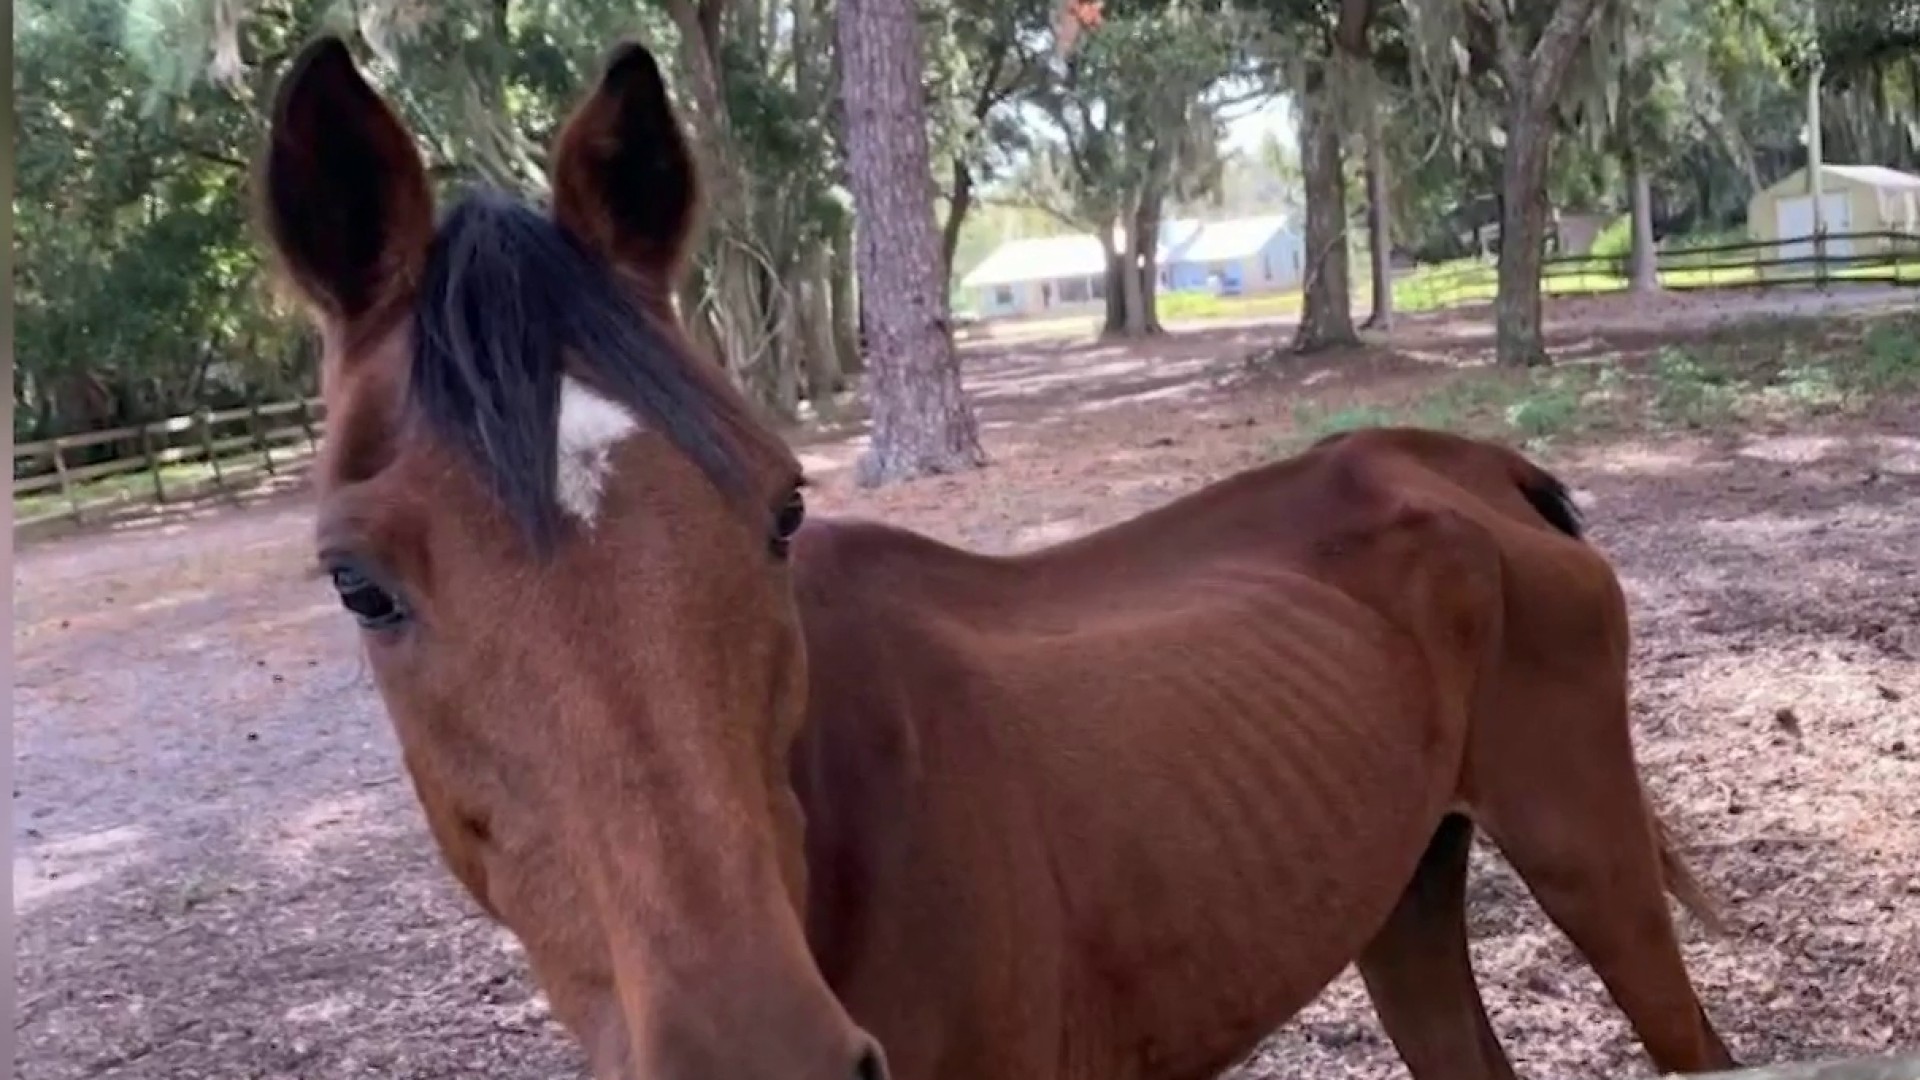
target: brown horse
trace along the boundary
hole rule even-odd
[[[1557,480],[1507,450],[1436,433],[1379,430],[1335,439],[1076,542],[1019,557],[983,557],[877,524],[803,522],[797,461],[681,333],[669,301],[696,210],[694,168],[653,57],[623,46],[556,141],[550,214],[497,195],[470,195],[439,222],[416,145],[335,40],[306,50],[279,90],[263,181],[274,249],[322,327],[329,436],[320,470],[319,553],[363,641],[433,835],[457,879],[519,938],[555,1010],[603,1078],[842,1080],[924,1080],[1200,1080],[1231,1064],[1355,962],[1394,1044],[1420,1080],[1511,1076],[1470,973],[1463,910],[1469,837],[1483,827],[1592,964],[1662,1070],[1729,1065],[1685,972],[1665,897],[1692,891],[1643,795],[1628,732],[1624,596]]]

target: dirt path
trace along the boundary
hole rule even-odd
[[[293,502],[153,531],[32,548],[16,562],[15,827],[22,1080],[117,1078],[553,1077],[579,1075],[577,1060],[525,979],[515,948],[455,890],[433,855],[350,629],[308,567],[308,510]],[[1589,501],[1596,540],[1618,559],[1636,607],[1637,725],[1653,791],[1737,928],[1722,941],[1688,930],[1688,950],[1711,1011],[1740,1055],[1754,1061],[1920,1046],[1920,622],[1920,420],[1885,418],[1742,440],[1662,440],[1565,451],[1553,457]],[[1301,399],[1327,400],[1419,374],[1371,353],[1248,381],[1237,359],[1273,338],[1272,327],[1175,338],[1150,355],[1106,346],[1036,346],[967,360],[996,464],[986,472],[869,495],[851,490],[845,472],[858,444],[828,439],[805,447],[823,509],[890,517],[974,546],[1008,550],[1052,541],[1131,514],[1216,475],[1273,456]],[[1495,1022],[1523,1075],[1600,1078],[1650,1072],[1594,980],[1494,857],[1483,855],[1474,890],[1474,950]],[[1348,976],[1245,1066],[1254,1076],[1403,1076]]]

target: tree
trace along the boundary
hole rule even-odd
[[[1553,149],[1565,118],[1560,105],[1576,60],[1589,47],[1597,19],[1614,0],[1540,0],[1518,4],[1505,0],[1405,0],[1413,17],[1413,50],[1426,58],[1419,67],[1430,74],[1443,74],[1439,85],[1457,88],[1487,65],[1497,77],[1500,123],[1495,137],[1500,146],[1500,254],[1495,305],[1497,358],[1501,364],[1531,366],[1547,362],[1542,325],[1541,276],[1549,215],[1548,186]]]
[[[947,290],[932,202],[930,159],[922,84],[922,42],[912,0],[841,0],[838,19],[844,135],[859,238],[857,264],[870,351],[866,389],[872,417],[871,444],[858,469],[860,483],[871,485],[979,467],[985,462],[975,419],[963,392],[949,325]]]
[[[1034,0],[928,0],[922,4],[923,22],[929,33],[926,85],[936,172],[940,174],[945,214],[941,224],[943,265],[950,279],[956,250],[981,184],[995,181],[1028,146],[1027,131],[1012,108],[1031,89],[1043,69],[1048,5]]]
[[[1225,79],[1246,69],[1249,52],[1246,20],[1184,0],[1170,0],[1103,17],[1097,30],[1082,34],[1072,50],[1054,62],[1027,99],[1047,123],[1026,178],[1026,197],[1064,222],[1095,234],[1105,253],[1106,334],[1139,337],[1162,332],[1156,312],[1158,234],[1166,201],[1192,199],[1217,188],[1222,171],[1220,110],[1233,104],[1215,94]]]
[[[1617,26],[1623,35],[1614,71],[1601,74],[1610,83],[1607,101],[1616,103],[1604,129],[1608,134],[1608,149],[1620,160],[1627,178],[1631,240],[1629,270],[1630,290],[1643,294],[1659,291],[1653,210],[1653,176],[1675,154],[1677,142],[1695,133],[1684,106],[1686,92],[1683,66],[1700,43],[1695,33],[1699,20],[1683,6],[1685,0],[1653,0],[1624,10]]]
[[[1352,319],[1343,140],[1357,113],[1351,98],[1360,94],[1359,110],[1369,110],[1368,38],[1377,0],[1271,0],[1265,9],[1281,36],[1283,56],[1279,64],[1293,86],[1306,208],[1303,307],[1292,344],[1294,351],[1307,352],[1359,343]]]
[[[1370,65],[1364,75],[1367,87],[1362,106],[1365,116],[1364,144],[1365,148],[1364,170],[1370,262],[1371,311],[1365,325],[1370,329],[1389,330],[1393,323],[1391,212],[1389,206],[1389,172],[1383,114],[1385,107],[1380,81]]]
[[[1496,300],[1496,360],[1503,365],[1533,366],[1547,363],[1542,320],[1541,277],[1548,212],[1546,180],[1554,139],[1554,113],[1574,58],[1605,0],[1554,0],[1537,26],[1509,16],[1504,0],[1493,0],[1482,7],[1492,25],[1499,66],[1506,86],[1505,150],[1502,177],[1501,251]]]
[[[252,40],[269,33],[310,34],[325,22],[375,57],[374,71],[413,122],[437,178],[448,185],[481,181],[539,198],[546,188],[547,150],[556,126],[610,42],[629,33],[678,43],[678,62],[667,76],[695,133],[706,199],[704,228],[678,299],[681,318],[747,394],[777,418],[792,418],[804,393],[823,409],[857,358],[852,349],[848,214],[834,182],[842,157],[833,133],[833,30],[829,0],[663,0],[638,7],[615,0],[581,0],[563,5],[517,3],[431,4],[421,0],[369,0],[352,6],[301,0],[290,8],[248,0],[130,0],[140,16],[135,52],[158,82],[180,92],[258,73]]]
[[[1332,67],[1341,62],[1330,56],[1319,62],[1309,61],[1298,79],[1298,128],[1305,193],[1303,308],[1291,347],[1299,353],[1358,344],[1358,337],[1352,321],[1341,122]]]

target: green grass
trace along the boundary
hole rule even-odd
[[[1308,402],[1294,408],[1295,443],[1304,444],[1335,433],[1376,426],[1413,426],[1495,437],[1508,437],[1535,446],[1585,427],[1585,409],[1600,383],[1590,366],[1512,372],[1483,368],[1454,378],[1413,400],[1391,403],[1360,403],[1331,408]]]
[[[1864,360],[1859,378],[1871,390],[1899,390],[1920,388],[1920,318],[1872,324],[1868,329],[1862,342]]]
[[[1196,321],[1226,319],[1248,319],[1268,316],[1297,314],[1301,307],[1303,297],[1297,289],[1284,292],[1238,296],[1219,296],[1199,291],[1164,291],[1157,298],[1157,311],[1163,321]]]
[[[1450,375],[1416,396],[1389,401],[1344,401],[1336,407],[1308,401],[1294,407],[1292,432],[1271,447],[1276,456],[1291,453],[1328,434],[1373,426],[1417,426],[1512,441],[1533,448],[1580,436],[1729,428],[1760,422],[1785,422],[1861,410],[1920,391],[1920,314],[1868,319],[1785,320],[1731,327],[1707,337],[1646,352],[1528,370],[1476,367]]]

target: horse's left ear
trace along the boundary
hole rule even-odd
[[[628,42],[611,54],[598,84],[561,129],[552,157],[553,208],[556,221],[611,261],[648,279],[650,284],[663,288],[672,286],[699,209],[697,171],[655,57],[641,44]]]

